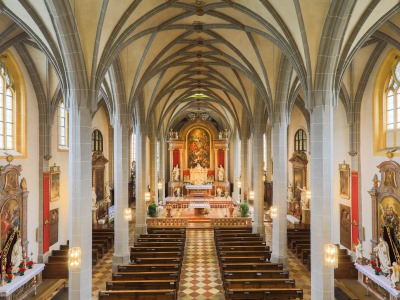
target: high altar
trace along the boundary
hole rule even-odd
[[[197,120],[182,127],[179,132],[174,132],[171,128],[169,137],[170,167],[170,179],[168,185],[169,189],[168,196],[214,196],[217,190],[229,193],[228,168],[228,139],[227,131],[224,136],[218,132],[214,125],[208,121]]]

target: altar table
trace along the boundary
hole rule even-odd
[[[37,286],[41,283],[42,279],[42,275],[41,274],[46,264],[34,264],[32,269],[26,269],[24,276],[15,276],[11,283],[6,283],[4,286],[0,287],[0,300],[8,300],[13,298],[18,299],[22,299],[22,297],[26,296],[35,289],[35,285]],[[34,278],[36,282],[33,281]]]
[[[400,291],[395,289],[391,285],[391,281],[383,275],[376,275],[374,269],[369,265],[361,265],[355,262],[355,267],[359,272],[358,281],[371,291],[377,296],[382,299],[389,299],[381,294],[385,292],[386,296],[390,296],[390,300],[400,299]],[[378,286],[383,290],[379,291],[373,287],[376,285]],[[365,279],[368,278],[368,281]]]
[[[203,184],[201,185],[185,185],[184,187],[186,190],[186,196],[203,196],[210,195],[213,187],[211,184]]]

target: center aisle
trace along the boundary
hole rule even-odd
[[[179,288],[178,299],[184,300],[189,299],[212,299],[214,300],[225,299],[222,284],[214,240],[214,233],[212,229],[187,229],[186,234],[186,243]]]

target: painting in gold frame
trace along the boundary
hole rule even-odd
[[[340,180],[340,185],[339,189],[340,193],[340,197],[346,199],[350,199],[350,166],[344,162],[341,164],[339,164]]]
[[[54,163],[54,166],[50,167],[50,201],[55,201],[60,199],[60,166],[56,166]]]

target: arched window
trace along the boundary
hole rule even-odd
[[[92,149],[93,153],[94,151],[103,152],[103,137],[100,131],[96,129],[92,133]]]
[[[65,106],[63,99],[61,99],[58,106],[58,141],[59,149],[67,149],[69,144],[68,133],[68,112]]]
[[[294,145],[295,151],[307,151],[307,137],[305,131],[302,129],[298,129],[295,135],[294,141]]]
[[[131,164],[132,162],[132,161],[136,161],[136,135],[133,131],[131,137],[131,143],[130,147],[131,153]]]
[[[399,60],[394,64],[386,91],[385,112],[386,110],[386,147],[398,147],[400,144],[400,87],[400,62]]]

